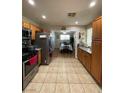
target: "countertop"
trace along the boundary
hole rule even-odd
[[[84,46],[79,46],[79,48],[89,53],[90,54],[92,54],[92,52],[91,48],[83,47]]]
[[[40,50],[42,49],[40,48],[35,48],[35,50],[39,51]]]

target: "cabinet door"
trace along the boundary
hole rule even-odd
[[[83,52],[79,47],[78,49],[78,54],[77,54],[79,61],[83,64],[84,61]]]
[[[40,31],[40,29],[34,25],[31,25],[32,35],[32,39],[35,40],[35,36],[36,32]]]
[[[85,67],[85,55],[83,50],[81,50],[81,57],[82,55],[81,60],[82,63]]]
[[[79,60],[79,47],[77,50],[77,57]]]
[[[40,31],[41,30],[37,27],[36,26],[36,31]]]
[[[81,49],[79,49],[79,58],[81,62],[81,55],[82,57],[81,53]]]
[[[83,50],[83,64],[86,68],[87,57],[85,52]]]
[[[78,51],[77,56],[80,61],[80,49],[78,47]]]
[[[32,35],[32,40],[35,40],[35,36],[36,28],[34,25],[31,25]]]
[[[85,62],[87,70],[90,72],[91,66],[91,55],[87,53],[86,56],[86,60],[85,58],[86,64]]]
[[[31,26],[32,36],[33,41],[34,39],[34,35],[35,31],[34,33],[35,28],[32,24]]]
[[[22,27],[28,29],[30,29],[30,23],[29,23],[25,21],[22,22]]]
[[[102,42],[100,41],[93,41],[92,44],[92,58],[91,69],[91,73],[100,85],[101,83],[102,69]]]
[[[94,21],[92,25],[93,29],[93,40],[102,40],[102,19],[101,18],[97,19],[96,21]]]
[[[23,20],[22,22],[22,26],[24,29],[25,24]]]

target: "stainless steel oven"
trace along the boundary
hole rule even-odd
[[[32,79],[38,71],[38,56],[36,55],[30,56],[32,55],[28,56],[31,57],[27,60],[23,61],[22,67],[23,69],[22,73],[23,71],[23,76],[22,74],[23,78],[23,84],[22,88],[24,89]],[[27,56],[26,55],[26,57],[27,57]]]

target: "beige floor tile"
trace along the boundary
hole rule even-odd
[[[49,68],[49,66],[40,66],[39,69],[38,73],[47,73]]]
[[[57,78],[57,83],[68,83],[68,81],[67,74],[65,73],[58,73]]]
[[[58,65],[58,63],[56,62],[51,62],[49,65],[49,67],[57,67]]]
[[[70,87],[71,93],[85,93],[85,92],[81,84],[70,84]]]
[[[63,55],[58,53],[57,56],[58,57],[53,57],[51,63],[48,65],[41,65],[38,72],[34,78],[27,87],[24,91],[23,93],[101,93],[101,89],[97,86],[95,82],[86,70],[85,68],[77,59],[73,58],[67,54]]]
[[[85,68],[79,67],[75,67],[77,68],[74,68],[76,73],[79,74],[88,74],[88,73]]]
[[[102,93],[101,89],[95,84],[84,84],[82,85],[85,91],[85,93]]]
[[[63,62],[61,62],[59,63],[58,64],[59,69],[60,67],[64,67],[65,66]]]
[[[74,65],[72,65],[78,67],[76,66],[81,66],[83,65],[79,62],[73,62]]]
[[[74,64],[75,62],[78,63],[79,63],[79,60],[74,58],[73,59]]]
[[[77,83],[81,83],[81,82],[78,76],[76,75],[78,74],[70,74],[69,72],[68,77],[69,83],[73,83],[71,84]]]
[[[65,67],[69,68],[67,67],[73,67],[74,64],[70,62],[71,63],[65,63]]]
[[[36,83],[30,83],[27,87],[23,92],[24,93],[40,93],[40,90],[42,86],[42,84],[40,83],[34,84]]]
[[[88,74],[78,74],[79,80],[80,78],[81,83],[95,83],[94,79]]]
[[[59,68],[57,67],[49,67],[48,73],[58,73]]]
[[[24,91],[24,93],[40,93],[40,92],[28,90]]]
[[[69,84],[61,84],[57,83],[56,85],[56,89],[55,93],[70,93]]]
[[[74,62],[73,65],[73,67],[78,68],[82,67],[83,68],[85,67],[79,62]]]
[[[48,73],[37,73],[35,77],[33,78],[32,82],[34,82],[35,84],[35,82],[39,83],[43,83],[46,77],[46,74]]]
[[[65,67],[61,67],[58,69],[58,73],[65,73],[66,72],[66,68]]]
[[[55,83],[44,83],[40,92],[41,93],[55,93],[55,89],[56,85]]]
[[[26,87],[25,91],[29,91],[40,92],[41,86],[42,88],[42,83],[31,83]]]
[[[66,70],[67,73],[72,73],[76,74],[75,69],[72,67],[67,67]]]
[[[57,78],[57,73],[48,73],[45,80],[46,83],[55,83]]]
[[[75,63],[76,62],[72,62],[71,65],[73,67]]]

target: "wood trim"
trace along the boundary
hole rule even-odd
[[[102,17],[102,16],[98,17],[93,21],[95,21],[103,18]]]
[[[92,25],[93,23],[93,22],[98,20],[103,18],[101,17],[103,16],[100,16],[98,17],[91,22]]]

